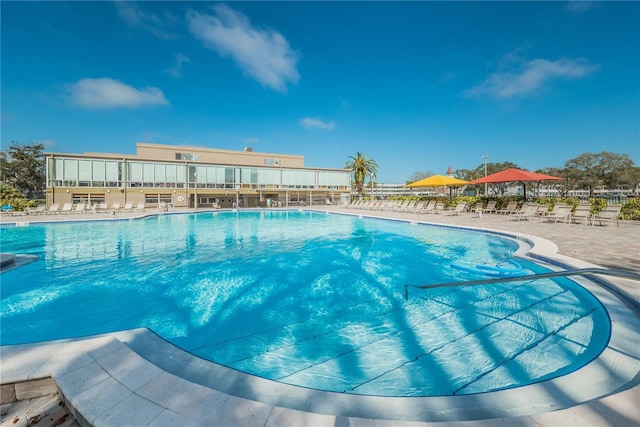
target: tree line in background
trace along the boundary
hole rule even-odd
[[[565,162],[564,167],[560,168],[551,167],[533,171],[540,173],[560,177],[563,181],[549,181],[548,184],[557,190],[560,197],[566,197],[570,190],[588,190],[591,198],[597,189],[629,189],[634,190],[640,182],[640,167],[636,166],[628,154],[620,154],[604,151],[599,153],[584,153]],[[484,177],[485,173],[484,163],[473,169],[459,169],[454,172],[454,177],[468,181]],[[522,169],[516,164],[511,162],[487,163],[487,175],[511,168]],[[497,195],[504,195],[510,183],[489,184]],[[407,184],[434,174],[429,172],[425,173],[417,172],[412,174]],[[484,186],[479,186],[480,193],[484,193]]]
[[[45,173],[44,144],[27,144],[23,145],[17,142],[12,142],[6,151],[0,152],[0,204],[13,206],[18,211],[35,204],[35,200],[44,198],[45,185],[46,181]]]
[[[604,151],[600,153],[584,153],[565,162],[564,168],[547,168],[535,171],[564,178],[562,181],[555,181],[550,184],[558,191],[560,197],[567,197],[569,190],[588,189],[590,197],[598,188],[615,189],[635,189],[640,182],[640,167],[636,167],[629,155]],[[13,141],[6,151],[0,152],[0,180],[2,187],[1,200],[11,193],[11,198],[23,197],[30,200],[44,198],[45,177],[44,144],[21,144]],[[362,196],[366,178],[375,186],[375,180],[379,167],[376,161],[365,154],[359,152],[354,156],[350,156],[344,166],[353,173],[355,187],[358,194]],[[481,164],[474,169],[460,169],[453,172],[457,178],[469,181],[485,176],[485,165]],[[486,163],[487,175],[509,168],[518,168],[517,164],[510,162]],[[491,184],[497,194],[504,195],[509,184]],[[415,172],[407,184],[434,174],[429,172],[423,173]],[[481,185],[479,189],[482,193],[484,189]]]

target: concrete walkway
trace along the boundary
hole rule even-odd
[[[381,398],[365,399],[289,387],[241,374],[191,356],[165,342],[146,330],[128,331],[79,340],[68,340],[21,346],[0,346],[0,376],[4,394],[8,386],[50,377],[54,379],[71,411],[81,425],[111,426],[130,425],[168,426],[172,425],[347,426],[538,426],[617,426],[640,425],[640,317],[632,304],[621,300],[599,287],[593,287],[592,291],[606,304],[612,318],[614,331],[611,342],[601,357],[586,367],[557,381],[502,392],[488,393],[468,399],[441,398],[407,399]],[[466,227],[474,227],[513,233],[535,241],[537,250],[560,263],[580,268],[591,265],[640,273],[640,224],[625,221],[618,227],[611,227],[514,221],[499,215],[485,215],[479,219],[470,214],[450,216],[352,210],[338,207],[323,208],[332,212],[397,218]],[[1,222],[23,222],[99,219],[113,220],[113,216],[82,214],[65,216],[1,217]],[[625,279],[610,279],[636,302],[640,301],[640,282]],[[423,409],[431,421],[403,420],[401,414],[416,411],[412,406]],[[506,408],[501,416],[485,419],[476,415],[487,412],[501,413],[500,407]],[[117,218],[138,216],[142,213],[117,214]],[[469,421],[458,421],[461,413],[469,413]],[[298,405],[306,410],[286,409]],[[595,393],[600,397],[588,398],[589,393]],[[340,409],[332,414],[332,407]]]

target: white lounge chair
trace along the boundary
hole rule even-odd
[[[611,227],[615,221],[617,226],[619,226],[619,218],[622,206],[621,204],[611,204],[606,207],[598,214],[593,216],[592,221],[592,225],[596,225],[595,224],[596,219],[602,226],[602,221],[608,222]]]
[[[512,213],[508,218],[511,218],[518,221],[522,219],[530,220],[532,218],[536,216],[540,205],[534,204],[527,204],[517,211]]]
[[[553,210],[546,215],[540,216],[540,221],[544,220],[551,221],[553,220],[554,224],[561,220],[565,223],[568,223],[571,215],[572,207],[568,205],[561,203],[556,203],[553,208]]]
[[[588,225],[592,217],[590,209],[591,209],[591,203],[581,203],[576,207],[575,211],[571,214],[570,221],[576,223],[581,220],[584,220],[584,225]]]
[[[143,203],[138,203],[135,209],[135,211],[145,211],[145,204]]]
[[[460,202],[452,209],[448,209],[443,211],[445,214],[450,216],[454,215],[458,215],[466,210],[466,202]]]
[[[517,204],[519,204],[515,201],[512,201],[508,202],[507,206],[501,209],[497,210],[496,209],[496,213],[505,214],[510,214],[516,211],[517,209]]]
[[[53,203],[47,210],[48,213],[51,214],[57,214],[60,212],[60,208],[59,203]]]
[[[497,201],[493,200],[489,201],[488,201],[486,206],[483,209],[483,213],[496,213],[496,205]]]
[[[62,208],[60,212],[63,213],[67,214],[71,213],[73,208],[73,204],[71,203],[65,203]]]
[[[123,211],[127,212],[128,211],[132,211],[133,209],[133,203],[126,203],[123,209]]]
[[[84,213],[85,211],[85,205],[84,203],[80,203],[74,206],[76,207],[71,211],[74,213]]]

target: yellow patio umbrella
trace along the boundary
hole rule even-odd
[[[462,185],[467,183],[468,181],[463,180],[455,178],[450,176],[438,175],[433,175],[433,176],[405,185],[408,187],[436,187],[441,186]]]
[[[452,190],[451,186],[456,185],[462,185],[467,183],[468,181],[463,180],[455,178],[450,176],[438,175],[433,175],[433,176],[405,185],[412,188],[419,187],[430,187],[449,186],[450,192],[450,200],[452,197]]]

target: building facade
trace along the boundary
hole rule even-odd
[[[145,203],[146,208],[167,204],[186,208],[227,207],[262,207],[322,204],[329,202],[337,202],[351,192],[351,175],[348,169],[308,168],[304,166],[304,156],[253,152],[250,147],[238,151],[145,143],[137,143],[135,155],[98,153],[72,154],[46,153],[46,195],[47,205],[69,203],[120,205]]]

